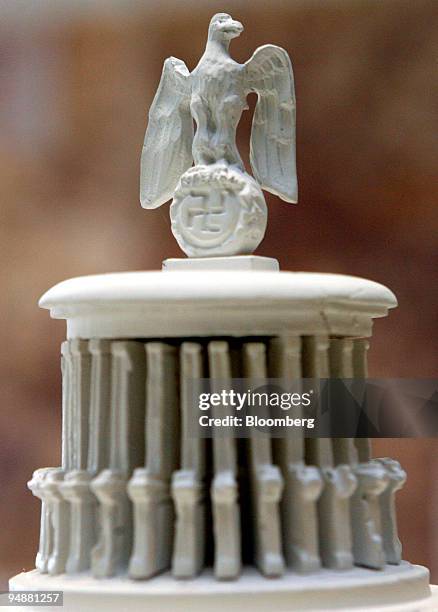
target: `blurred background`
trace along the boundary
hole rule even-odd
[[[257,46],[271,42],[285,47],[291,55],[295,74],[298,109],[297,145],[300,204],[293,207],[267,194],[270,213],[267,235],[257,253],[278,258],[283,269],[345,273],[368,277],[389,286],[399,298],[399,308],[376,322],[370,353],[370,375],[377,377],[436,377],[438,235],[437,178],[438,89],[437,84],[438,2],[413,0],[202,1],[180,0],[152,1],[13,0],[0,2],[0,238],[1,260],[0,284],[2,348],[0,355],[0,589],[10,575],[33,568],[39,525],[39,503],[25,487],[35,468],[60,464],[60,390],[59,347],[65,333],[64,325],[36,307],[39,296],[55,283],[72,276],[102,272],[160,268],[163,258],[182,256],[170,233],[167,205],[155,211],[142,211],[138,200],[139,160],[149,106],[158,84],[164,58],[174,54],[193,69],[204,49],[209,18],[217,11],[228,11],[247,28],[231,47],[235,60],[245,61]],[[399,524],[405,559],[430,566],[433,581],[438,582],[438,440],[376,440],[375,455],[396,457],[408,472],[408,483],[398,495]],[[247,161],[251,111],[244,116],[239,133],[239,146]]]

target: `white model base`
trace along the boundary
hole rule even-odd
[[[19,574],[10,580],[10,590],[64,591],[63,612],[141,612],[214,612],[250,610],[254,612],[285,612],[301,610],[312,611],[328,610],[390,612],[416,612],[438,609],[438,588],[428,586],[429,573],[426,568],[404,562],[399,566],[387,566],[383,572],[357,568],[347,571],[324,570],[308,575],[289,574],[279,579],[264,579],[254,570],[247,568],[237,582],[217,582],[208,571],[195,580],[177,581],[168,574],[161,575],[150,581],[135,582],[124,578],[116,578],[97,580],[87,576],[66,576],[52,577],[40,574],[36,570]],[[22,611],[39,610],[40,607],[25,606]]]

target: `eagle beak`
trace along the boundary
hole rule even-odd
[[[238,21],[234,20],[233,19],[228,29],[231,30],[232,33],[236,33],[238,35],[242,32],[244,28],[242,24]]]
[[[244,28],[242,24],[238,21],[231,19],[224,23],[220,29],[223,32],[229,36],[234,38],[240,35]]]

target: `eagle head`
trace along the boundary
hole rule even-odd
[[[215,39],[220,38],[231,39],[239,36],[243,30],[243,26],[240,22],[233,19],[229,14],[223,13],[218,13],[212,17],[210,22],[208,34],[209,39]]]

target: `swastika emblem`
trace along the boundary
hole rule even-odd
[[[244,173],[221,164],[208,166],[196,166],[188,170],[181,178],[170,209],[173,233],[184,252],[191,256],[211,256],[231,254],[237,252],[252,252],[261,240],[264,234],[267,212],[262,192],[253,179]]]
[[[187,216],[187,228],[195,232],[200,232],[205,234],[222,232],[222,228],[223,218],[226,214],[226,209],[223,202],[223,195],[217,192],[213,192],[210,197],[202,196],[187,196],[185,200],[185,213]]]

